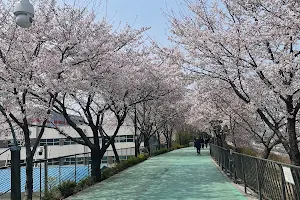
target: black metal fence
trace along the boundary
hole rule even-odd
[[[244,184],[244,189],[247,193],[247,187],[254,191],[259,195],[259,199],[286,200],[300,200],[300,167],[289,165],[268,160],[250,156],[234,152],[230,150],[211,144],[210,152],[212,157],[218,164],[227,175],[235,182]]]
[[[73,181],[78,182],[87,177],[91,175],[91,157],[90,153],[84,153],[80,154],[77,154],[54,158],[44,159],[35,160],[33,168],[33,199],[41,199],[46,188],[48,190],[60,184],[65,181]],[[10,199],[11,183],[11,169],[9,165],[5,167],[0,167],[0,199]],[[108,150],[105,154],[101,162],[101,167],[108,167],[112,166],[115,162],[115,158],[113,150]],[[117,149],[120,160],[127,160],[131,156],[135,156],[135,147],[118,149]],[[26,169],[25,167],[26,163],[21,163],[21,188],[22,196],[26,195],[25,194],[26,186]]]

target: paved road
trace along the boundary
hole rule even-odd
[[[230,184],[214,165],[207,149],[203,151],[201,156],[196,155],[194,148],[185,148],[162,155],[154,157],[140,164],[118,174],[70,198],[72,200],[84,200],[82,199],[93,200],[97,199],[104,200],[177,200],[198,200],[202,199],[235,200],[245,200],[246,198]]]

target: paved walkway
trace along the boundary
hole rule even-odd
[[[222,200],[245,200],[246,198],[229,183],[226,179],[219,171],[214,164],[207,149],[203,151],[201,156],[196,155],[196,150],[192,147],[170,152],[166,154],[154,157],[140,164],[118,174],[70,198],[72,200],[84,200],[82,199],[93,200],[97,199],[104,200],[176,200],[174,199],[183,200],[215,199]]]

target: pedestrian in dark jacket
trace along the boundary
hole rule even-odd
[[[203,138],[200,139],[201,147],[204,148],[204,142]]]
[[[201,146],[201,142],[199,138],[197,138],[195,142],[195,146],[197,150],[197,154],[201,154],[200,151]]]
[[[207,138],[204,140],[205,144],[206,149],[208,146],[209,140],[211,139]]]

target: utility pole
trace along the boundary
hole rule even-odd
[[[46,143],[44,146],[44,171],[45,169],[44,174],[44,192],[47,193],[48,191],[48,147]]]
[[[135,142],[135,157],[139,156],[138,155],[138,151],[137,148],[138,144],[137,146],[138,139],[137,141],[138,137],[137,139],[137,116],[136,103],[135,105],[134,120],[134,132],[135,136],[134,134]]]
[[[11,199],[14,200],[21,200],[21,189],[20,170],[20,153],[21,147],[15,145],[10,148],[11,154]]]

